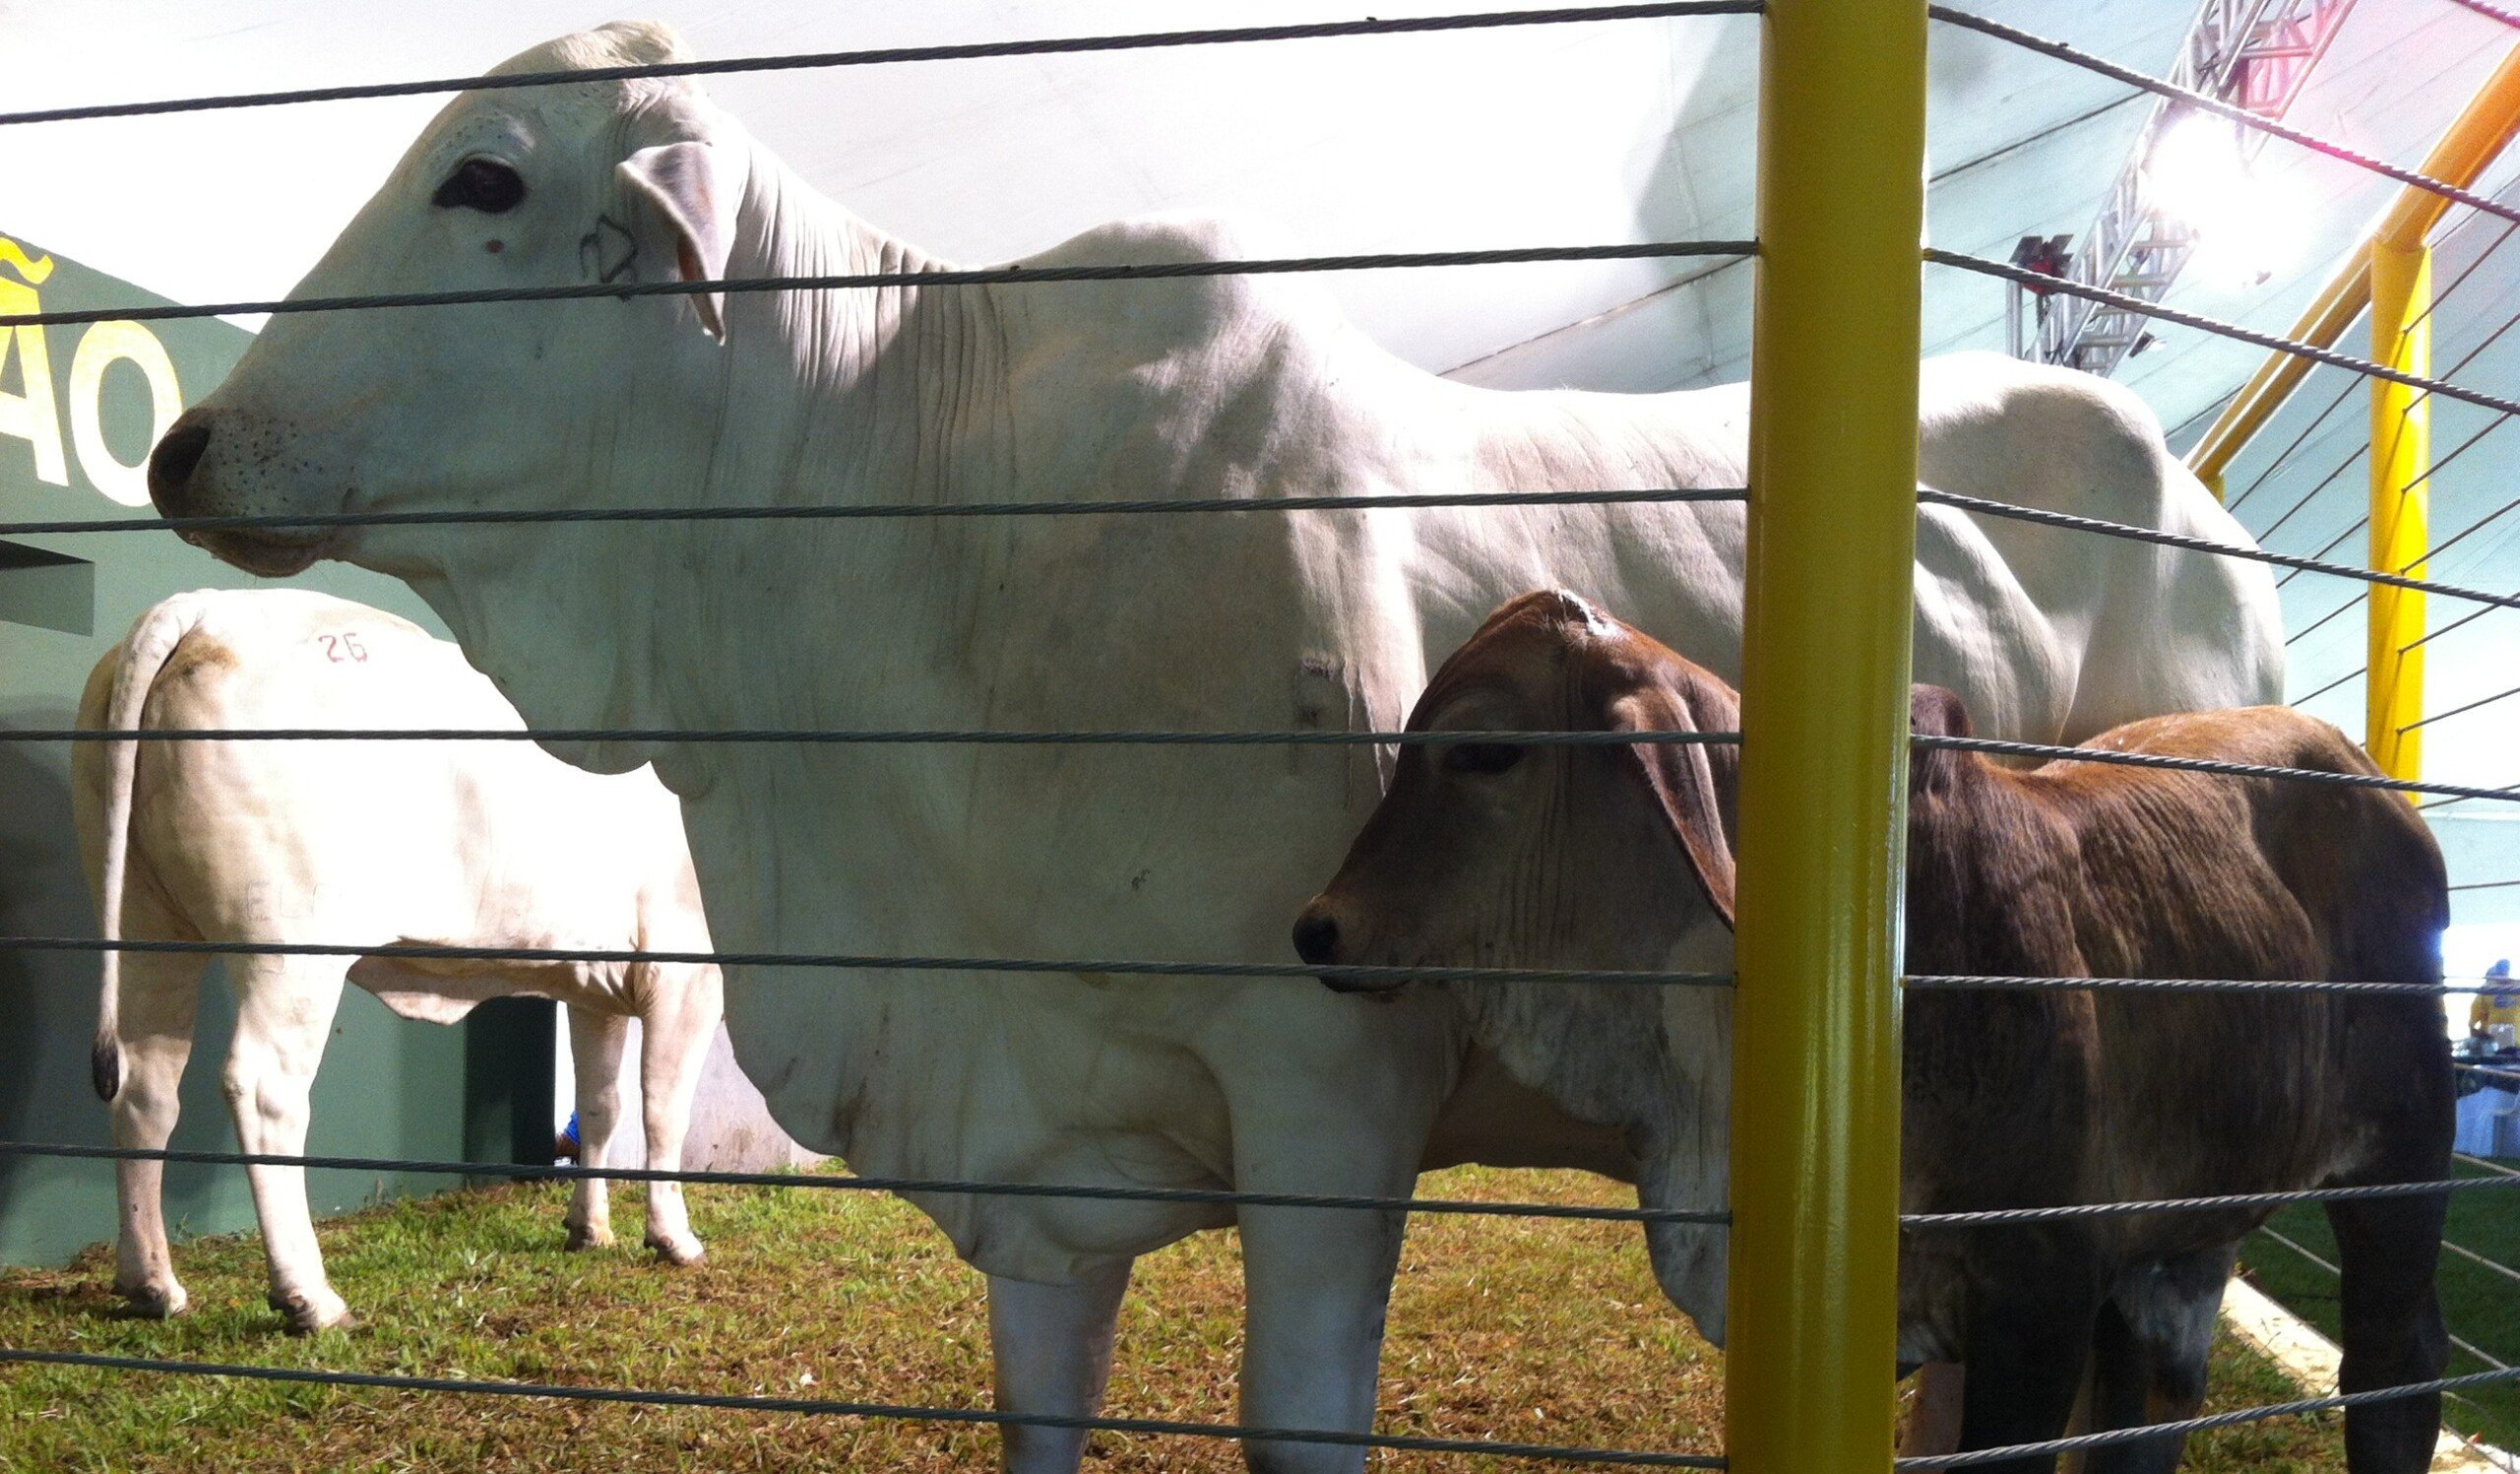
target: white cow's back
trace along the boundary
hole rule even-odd
[[[695,904],[666,888],[688,883],[677,805],[650,774],[589,775],[514,738],[476,741],[376,740],[149,741],[139,744],[131,838],[132,883],[148,885],[199,932],[237,939],[614,949],[708,946]],[[308,591],[186,594],[158,605],[89,682],[82,725],[104,726],[112,676],[156,621],[180,621],[185,629],[152,681],[140,723],[146,729],[523,730],[518,715],[455,649],[398,616]],[[616,963],[551,967],[536,979],[550,995],[625,1012],[628,972]],[[77,758],[82,835],[95,867],[108,764],[102,746],[90,744]],[[401,1011],[442,1020],[449,1005],[394,987],[393,969],[366,962],[356,975]],[[449,962],[423,968],[450,979],[476,969]],[[691,914],[687,927],[671,922],[678,899]],[[662,918],[676,936],[649,936]]]

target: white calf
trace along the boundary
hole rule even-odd
[[[74,807],[105,938],[706,952],[712,946],[674,801],[647,772],[603,778],[563,765],[526,741],[155,741],[82,745],[75,758]],[[586,1164],[604,1165],[619,1115],[617,1079],[632,1016],[643,1021],[642,1077],[650,1167],[676,1169],[699,1065],[723,1011],[715,966],[236,955],[226,960],[238,1014],[223,1082],[244,1151],[303,1154],[310,1089],[346,976],[406,1017],[452,1024],[486,997],[533,993],[568,1004]],[[298,591],[196,592],[158,604],[91,673],[80,720],[89,729],[403,728],[520,729],[518,715],[456,650],[403,619],[354,604]],[[106,952],[94,1076],[123,1147],[163,1148],[176,1124],[179,1080],[191,1050],[201,954]],[[271,1273],[271,1302],[300,1333],[346,1322],[347,1307],[326,1280],[298,1168],[248,1168]],[[147,1314],[173,1315],[187,1303],[170,1263],[160,1205],[161,1164],[122,1162],[116,1288]],[[648,1245],[675,1264],[701,1257],[676,1185],[655,1184],[648,1194]],[[605,1185],[581,1179],[567,1218],[571,1248],[611,1242]]]

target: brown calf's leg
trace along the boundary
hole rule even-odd
[[[2339,1248],[2342,1276],[2342,1390],[2350,1393],[2435,1379],[2440,1376],[2449,1350],[2434,1280],[2447,1194],[2431,1193],[2418,1196],[2331,1202],[2326,1209]],[[2385,1400],[2346,1411],[2347,1465],[2353,1474],[2424,1474],[2440,1432],[2440,1396],[2437,1392]]]

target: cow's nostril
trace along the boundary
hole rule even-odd
[[[1321,965],[1335,961],[1341,930],[1335,919],[1325,912],[1311,911],[1299,918],[1292,929],[1293,944],[1298,955],[1306,964]]]
[[[184,489],[209,446],[212,430],[208,423],[188,416],[172,426],[157,445],[149,460],[148,480],[154,503],[165,515],[179,515]]]

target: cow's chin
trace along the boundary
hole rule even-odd
[[[225,562],[260,577],[279,578],[297,574],[325,556],[330,538],[324,535],[290,537],[253,529],[189,530],[182,537]]]

